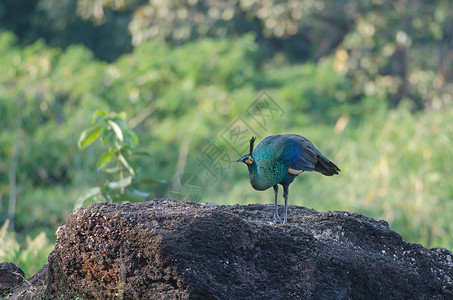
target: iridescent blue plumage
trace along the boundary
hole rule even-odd
[[[289,186],[299,174],[305,171],[314,171],[319,172],[327,176],[331,176],[338,173],[340,170],[335,164],[330,161],[318,150],[314,146],[308,139],[296,134],[286,134],[269,136],[262,140],[253,151],[254,137],[250,142],[250,153],[236,160],[238,162],[243,162],[248,165],[250,181],[253,188],[261,191],[273,187],[275,195],[275,202],[274,223],[282,222],[278,215],[278,206],[277,202],[278,184],[282,184],[284,191],[283,195],[285,200],[285,217],[283,223],[287,224],[287,210],[288,190]]]

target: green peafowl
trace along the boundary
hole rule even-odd
[[[331,176],[341,171],[334,163],[330,161],[306,138],[296,134],[285,134],[269,136],[262,140],[253,151],[255,136],[250,139],[250,153],[243,156],[235,161],[238,162],[244,162],[248,166],[250,181],[253,188],[260,191],[273,187],[275,196],[274,215],[273,223],[281,223],[282,221],[278,214],[278,205],[277,201],[278,189],[278,184],[282,185],[285,208],[285,212],[283,224],[287,224],[287,206],[289,190],[289,186],[298,175],[305,171],[315,171],[327,176]]]

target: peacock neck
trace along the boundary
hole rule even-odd
[[[260,171],[258,166],[256,162],[254,162],[250,165],[248,165],[249,172],[250,182],[253,188],[257,190],[265,190],[269,188],[270,187],[268,183],[266,182],[266,178],[260,174]]]

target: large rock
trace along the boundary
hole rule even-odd
[[[0,298],[5,296],[9,294],[18,286],[24,281],[25,275],[23,271],[18,267],[12,263],[8,262],[2,262],[0,265]]]
[[[399,234],[390,230],[386,221],[377,221],[361,215],[344,212],[318,212],[301,207],[289,207],[289,225],[273,225],[270,221],[272,214],[272,205],[225,206],[207,205],[160,199],[141,203],[119,205],[113,204],[99,204],[76,210],[58,230],[55,251],[50,255],[46,294],[49,299],[80,297],[84,299],[345,299],[453,299],[453,254],[444,248],[425,249],[421,245],[404,242]]]

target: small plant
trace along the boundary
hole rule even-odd
[[[98,171],[105,173],[108,179],[104,185],[89,189],[88,192],[79,198],[76,204],[76,208],[84,205],[86,201],[91,200],[98,202],[136,202],[145,200],[151,194],[142,192],[132,187],[138,184],[146,184],[152,186],[160,181],[152,179],[146,179],[136,180],[137,173],[139,168],[134,159],[136,156],[150,156],[149,152],[136,150],[139,140],[138,136],[131,130],[126,129],[126,115],[124,112],[118,113],[107,113],[101,110],[95,111],[92,127],[83,131],[78,141],[78,147],[82,150],[98,140],[100,140],[107,150],[101,155],[96,164]]]

